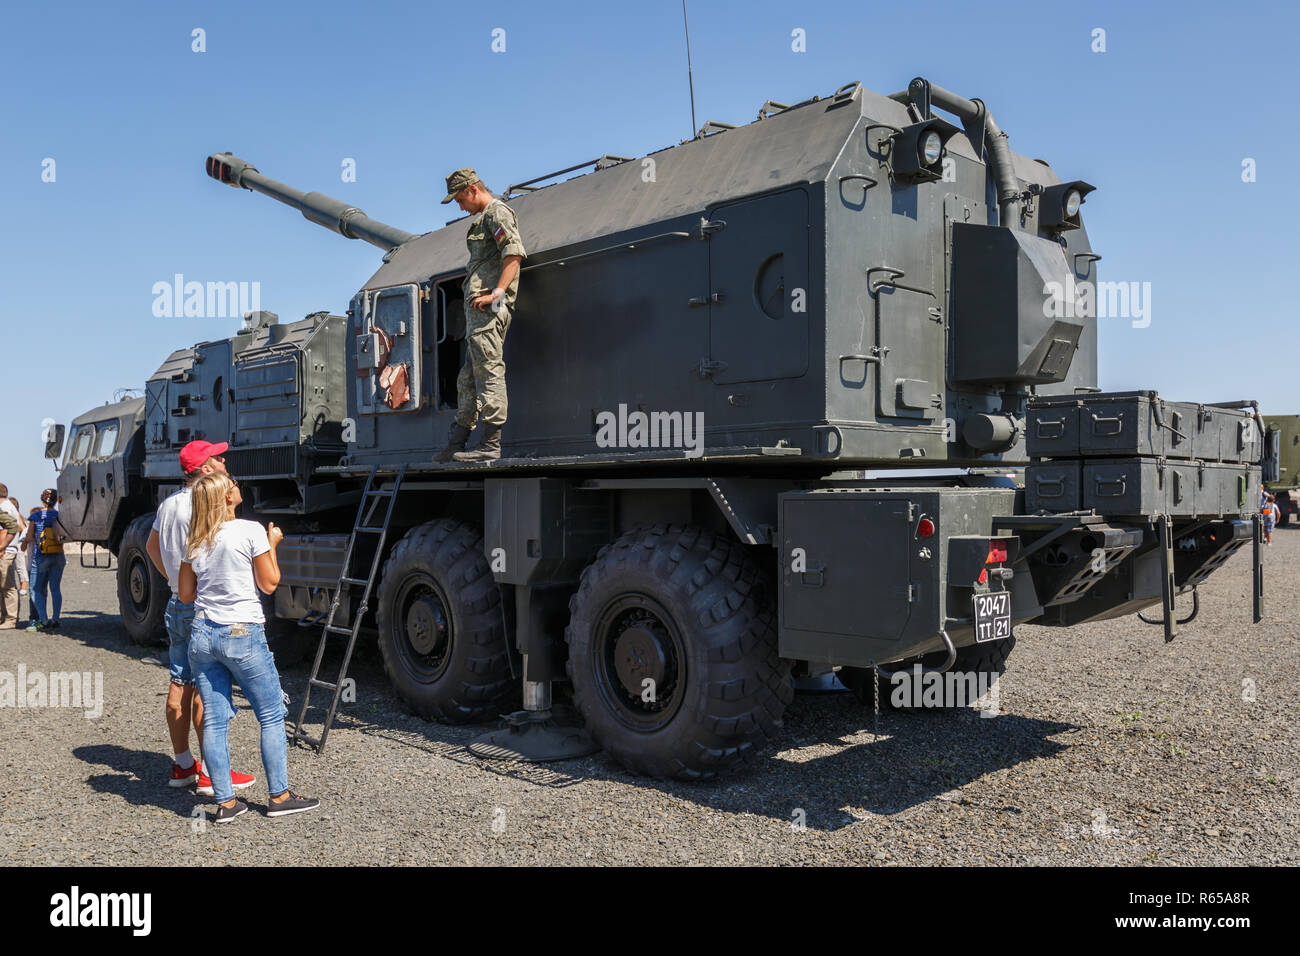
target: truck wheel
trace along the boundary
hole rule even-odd
[[[1291,512],[1289,506],[1284,505],[1279,509],[1280,513],[1280,516],[1278,520],[1278,527],[1287,526],[1290,521]]]
[[[147,544],[155,514],[149,513],[138,517],[131,522],[125,531],[118,553],[117,587],[121,621],[131,641],[138,645],[168,645],[168,640],[165,625],[165,610],[172,594],[167,581],[153,566],[147,552]]]
[[[580,588],[570,601],[571,620],[566,632],[574,703],[585,720],[588,732],[613,759],[634,772],[659,778],[704,779],[754,759],[763,743],[776,733],[793,694],[789,663],[779,659],[773,609],[773,590],[751,555],[737,542],[698,528],[660,525],[630,532],[604,548],[582,574]]]
[[[423,717],[455,723],[472,722],[499,715],[499,703],[513,688],[500,594],[486,558],[482,535],[477,528],[453,519],[440,519],[411,529],[393,549],[382,570],[377,606],[378,643],[386,672],[396,693]]]
[[[1004,639],[957,648],[957,658],[949,672],[961,675],[975,674],[976,697],[981,689],[991,689],[1005,671],[1007,659],[1015,646],[1015,635]],[[941,683],[928,691],[924,683],[909,689],[912,697],[919,693],[925,697],[938,693],[939,702],[922,705],[896,706],[892,698],[897,686],[882,673],[879,684],[879,700],[881,710],[913,711],[931,709],[955,710],[973,704],[964,676],[961,683],[956,684],[940,676]],[[836,673],[839,679],[865,707],[873,707],[870,668],[844,667]],[[937,652],[923,657],[887,665],[889,671],[908,670],[918,663],[925,667],[939,667],[946,660],[947,652]],[[906,680],[913,680],[909,672]]]

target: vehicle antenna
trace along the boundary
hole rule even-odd
[[[692,119],[691,129],[692,133],[691,138],[695,137],[697,129],[693,89],[693,76],[691,66],[689,39],[689,27],[687,19],[686,0],[682,1],[688,65],[688,83],[690,90],[690,95]]]

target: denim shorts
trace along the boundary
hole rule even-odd
[[[195,604],[181,602],[177,596],[173,595],[168,603],[165,614],[165,623],[169,641],[169,667],[171,684],[187,687],[193,686],[194,682],[189,660],[189,644],[195,613]]]

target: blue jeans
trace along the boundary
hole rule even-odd
[[[232,679],[237,679],[261,725],[261,751],[269,793],[273,798],[288,791],[287,766],[287,747],[280,679],[266,642],[264,625],[259,623],[224,625],[213,623],[200,616],[193,621],[189,646],[189,662],[204,706],[203,753],[217,802],[223,803],[233,799],[228,741],[228,723],[233,712]]]
[[[30,577],[30,607],[33,619],[37,621],[59,621],[62,601],[61,581],[66,563],[64,554],[43,554],[37,553],[34,557]],[[52,599],[53,618],[46,616],[46,607],[47,587]]]
[[[192,686],[194,682],[189,660],[189,642],[195,614],[195,604],[183,602],[174,594],[169,601],[165,614],[165,621],[169,642],[169,668],[171,683],[184,687]]]

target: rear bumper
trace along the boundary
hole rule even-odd
[[[975,643],[974,601],[993,591],[1009,591],[1012,622],[1062,627],[1127,615],[1159,603],[1168,608],[1171,621],[1174,595],[1198,586],[1234,554],[1257,540],[1259,522],[1244,516],[1104,516],[1092,511],[1035,515],[1015,514],[1023,493],[1001,488],[873,488],[858,486],[788,492],[779,497],[779,534],[781,567],[778,634],[782,657],[832,665],[861,667],[894,662],[945,649],[944,633],[957,648]],[[1257,582],[1256,615],[1262,611],[1262,593]]]

